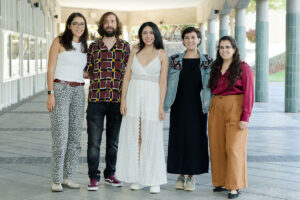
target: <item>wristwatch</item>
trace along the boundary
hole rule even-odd
[[[48,95],[53,94],[54,94],[54,91],[48,91]]]

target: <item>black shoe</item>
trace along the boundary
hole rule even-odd
[[[233,194],[229,192],[228,195],[228,199],[233,199],[238,198],[238,197],[240,193],[238,189],[236,194]]]
[[[227,190],[223,187],[221,186],[220,186],[219,187],[215,187],[213,190],[213,192],[222,192]]]

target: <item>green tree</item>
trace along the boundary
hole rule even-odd
[[[269,0],[269,9],[272,10],[279,10],[286,9],[286,0]],[[255,12],[256,10],[256,0],[251,0],[247,9],[247,12]]]

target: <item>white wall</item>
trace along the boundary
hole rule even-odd
[[[46,84],[47,58],[48,50],[53,38],[52,28],[53,22],[48,11],[45,13],[40,4],[36,7],[26,0],[0,0],[1,9],[0,16],[0,55],[1,59],[0,64],[0,110],[27,98],[37,93],[46,89]],[[29,62],[31,67],[29,73],[27,70],[27,62]],[[27,46],[32,48],[28,49],[29,54],[25,54]],[[30,38],[29,43],[22,38]],[[9,39],[14,37],[14,43]],[[13,63],[18,63],[17,66]],[[12,45],[19,45],[16,47]],[[14,73],[7,73],[12,71]],[[43,45],[41,47],[41,41]]]

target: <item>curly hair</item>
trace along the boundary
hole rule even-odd
[[[73,34],[69,27],[75,17],[79,17],[83,19],[85,24],[85,28],[83,34],[80,36],[79,41],[80,41],[82,46],[81,49],[82,52],[85,53],[87,52],[87,46],[88,30],[86,20],[84,16],[80,13],[72,13],[68,18],[66,24],[65,31],[60,35],[59,36],[59,41],[66,50],[67,51],[75,50],[74,49],[73,45],[72,47]]]
[[[119,37],[122,33],[122,24],[119,19],[117,15],[113,12],[107,12],[103,14],[99,21],[98,26],[98,32],[101,37],[105,36],[104,35],[104,31],[105,31],[103,27],[104,23],[104,22],[109,15],[114,15],[116,19],[117,25],[115,37],[118,38],[119,38]]]
[[[200,43],[197,44],[198,47],[200,45],[202,41],[202,37],[201,33],[197,28],[193,27],[188,27],[186,28],[182,31],[181,36],[182,40],[184,40],[185,35],[189,33],[194,32],[196,33],[198,39],[200,39]]]
[[[228,41],[230,42],[233,49],[235,49],[235,53],[233,54],[233,58],[228,70],[229,70],[229,74],[228,81],[229,81],[228,85],[228,89],[232,89],[235,84],[237,80],[241,75],[241,61],[238,47],[236,42],[235,39],[230,36],[224,36],[219,39],[218,45],[219,44],[220,46],[221,41]],[[221,68],[222,68],[223,60],[219,52],[221,50],[218,50],[216,56],[216,60],[212,63],[211,68],[210,78],[209,80],[208,87],[214,90],[217,86]]]

